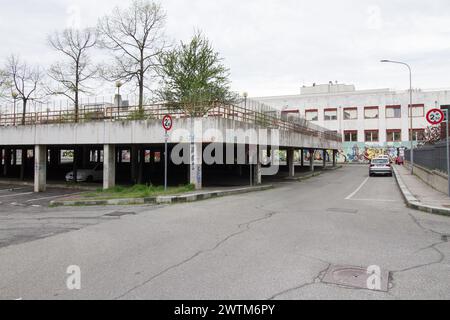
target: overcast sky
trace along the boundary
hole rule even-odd
[[[399,66],[378,63],[380,59],[397,59],[409,62],[414,68],[414,86],[424,89],[450,87],[450,1],[446,0],[354,0],[313,0],[162,0],[162,4],[167,13],[167,37],[173,41],[187,40],[197,28],[209,37],[231,71],[232,89],[239,92],[248,91],[251,96],[297,94],[303,84],[326,83],[330,80],[354,84],[360,89],[381,88],[405,89],[408,85],[407,70]],[[56,57],[46,44],[46,37],[51,31],[63,28],[73,23],[78,23],[82,26],[95,26],[98,17],[108,13],[114,5],[125,6],[130,2],[124,0],[0,0],[0,59],[4,60],[10,53],[18,53],[25,59],[47,65]]]

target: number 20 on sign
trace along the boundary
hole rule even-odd
[[[444,113],[439,109],[432,109],[434,110],[430,110],[427,114],[427,121],[432,125],[437,125],[443,122],[445,118]]]

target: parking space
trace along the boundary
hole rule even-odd
[[[40,193],[33,193],[33,187],[29,186],[9,185],[0,185],[0,211],[9,210],[13,207],[45,207],[49,205],[50,201],[57,199],[57,198],[81,193],[86,191],[74,189],[69,189],[52,187],[48,188],[46,192]]]
[[[34,193],[32,186],[22,186],[11,184],[0,184],[0,248],[8,246],[49,237],[58,234],[78,230],[93,225],[121,218],[121,217],[136,214],[144,210],[151,210],[158,206],[147,206],[123,207],[119,206],[85,207],[59,207],[53,208],[49,207],[50,201],[66,196],[71,195],[85,191],[51,187],[45,192],[41,193]]]

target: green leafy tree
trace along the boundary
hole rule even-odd
[[[177,47],[164,53],[160,58],[160,63],[159,74],[161,78],[161,87],[158,91],[159,98],[168,104],[171,108],[181,110],[193,117],[202,116],[218,104],[229,104],[237,101],[237,96],[230,91],[229,70],[222,64],[222,60],[217,52],[213,48],[209,40],[200,33],[196,33],[189,43],[182,43]]]

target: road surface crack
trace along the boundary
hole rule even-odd
[[[256,209],[268,211],[268,213],[263,217],[246,222],[238,225],[238,229],[242,229],[243,226],[245,229],[235,232],[229,235],[220,241],[213,247],[209,249],[199,251],[194,254],[186,259],[178,263],[168,267],[153,276],[145,281],[133,287],[114,299],[115,300],[121,299],[130,293],[150,283],[157,278],[172,270],[177,268],[195,259],[201,255],[214,251],[220,247],[229,240],[250,230],[252,225],[271,218],[278,213],[274,211],[269,211],[260,207],[256,207]]]
[[[442,242],[435,243],[431,245],[416,252],[417,253],[421,251],[429,250],[433,250],[438,253],[439,257],[439,259],[428,263],[420,264],[403,269],[394,271],[392,271],[393,274],[398,273],[400,273],[410,271],[416,269],[422,268],[433,265],[442,263],[443,262],[445,258],[445,254],[437,248],[437,246],[448,242],[444,241],[440,241]]]
[[[307,282],[295,287],[284,290],[275,294],[271,297],[266,300],[275,300],[277,297],[281,296],[290,292],[297,291],[309,286],[322,282],[323,277],[329,269],[331,266],[331,264],[328,264],[326,268],[318,272],[310,282]]]

